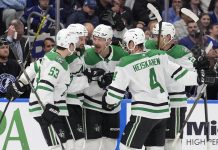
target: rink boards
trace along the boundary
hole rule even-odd
[[[18,99],[14,102],[10,103],[10,104],[2,123],[0,126],[0,149],[3,150],[29,150],[27,149],[34,150],[46,150],[46,144],[45,142],[39,126],[36,122],[31,116],[28,111],[28,99]],[[203,101],[199,101],[199,103],[193,113],[184,131],[183,150],[206,150],[206,135],[205,137],[204,108]],[[210,150],[218,150],[218,100],[208,100],[208,110],[210,125],[209,124],[210,130]],[[121,128],[121,132],[125,124],[128,120],[130,113],[130,100],[126,100],[122,102],[121,121],[122,121]],[[0,117],[8,101],[4,99],[0,99]],[[188,101],[188,112],[191,107],[194,101]]]

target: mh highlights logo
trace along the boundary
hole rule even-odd
[[[202,131],[205,136],[206,134],[206,123],[204,122],[200,122],[199,125],[195,122],[188,122],[187,125],[187,135],[202,135]],[[217,135],[218,131],[217,126],[217,121],[213,120],[209,123],[209,129],[210,135]]]

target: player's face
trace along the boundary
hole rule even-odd
[[[0,58],[7,58],[9,55],[9,45],[4,44],[0,46]]]
[[[79,48],[82,49],[83,49],[86,43],[86,36],[80,36],[79,39]]]
[[[68,50],[69,54],[67,55],[72,55],[75,51],[75,46],[72,44],[71,43]]]
[[[93,44],[95,48],[95,52],[99,54],[104,50],[105,50],[108,44],[108,40],[107,42],[106,39],[94,36],[93,37]]]

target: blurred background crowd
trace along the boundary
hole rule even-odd
[[[176,37],[174,42],[186,46],[193,54],[197,58],[201,55],[202,47],[206,47],[211,41],[214,45],[207,55],[207,56],[210,61],[211,69],[215,67],[218,57],[218,0],[60,0],[60,19],[60,28],[64,28],[73,23],[79,23],[85,25],[88,31],[88,36],[86,40],[86,45],[92,45],[92,32],[95,27],[100,24],[110,25],[118,31],[124,29],[120,25],[119,21],[123,21],[126,28],[128,29],[136,27],[141,28],[145,33],[147,39],[152,38],[152,30],[157,21],[154,15],[147,9],[147,3],[152,3],[158,9],[164,20],[173,24],[174,24],[176,31]],[[17,32],[16,42],[17,50],[17,54],[22,61],[27,65],[32,61],[41,57],[55,46],[54,35],[55,37],[56,1],[54,0],[0,0],[0,33],[1,37],[7,36],[10,26],[13,25]],[[0,49],[0,97],[3,97],[7,86],[10,81],[15,81],[15,78],[20,74],[20,69],[13,54],[8,45],[7,41],[1,40]],[[199,16],[200,20],[198,24],[188,17],[180,12],[181,8],[188,8],[198,16]],[[207,87],[208,99],[218,99],[218,86]],[[21,97],[28,97],[28,93],[26,93]],[[33,44],[29,44],[31,37],[32,37]],[[45,15],[49,19],[42,19]],[[41,50],[40,54],[36,53]],[[37,42],[37,39],[42,39]],[[29,51],[31,55],[28,55]],[[116,44],[116,39],[114,41]]]

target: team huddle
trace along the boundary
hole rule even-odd
[[[175,28],[171,23],[163,22],[161,31],[159,34],[159,23],[153,29],[153,38],[146,41],[144,32],[138,28],[126,30],[122,38],[122,45],[112,45],[113,31],[111,27],[103,24],[98,25],[94,30],[92,36],[93,44],[92,48],[85,45],[85,40],[88,32],[84,26],[80,24],[71,24],[65,29],[61,29],[56,36],[56,47],[49,52],[42,58],[30,64],[16,82],[9,85],[7,91],[6,97],[12,101],[26,90],[26,86],[33,83],[33,86],[29,101],[29,111],[40,126],[49,149],[82,150],[115,150],[120,129],[120,103],[127,91],[132,94],[131,113],[130,120],[126,126],[119,145],[120,150],[134,150],[141,149],[144,145],[147,150],[174,150],[172,142],[179,130],[185,118],[186,106],[186,101],[185,86],[190,86],[202,84],[208,84],[206,78],[208,74],[200,75],[193,65],[195,61],[190,51],[186,48],[173,42],[175,34]],[[176,144],[176,149],[181,150],[181,139]]]

